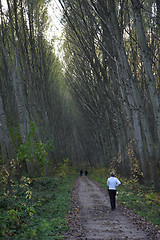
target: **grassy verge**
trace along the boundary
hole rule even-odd
[[[23,178],[20,185],[14,186],[14,196],[0,195],[0,239],[26,239],[24,240],[31,239],[42,239],[47,240],[51,239],[58,240],[63,239],[63,234],[68,228],[66,221],[66,217],[68,213],[71,200],[71,192],[76,176],[74,173],[73,175],[61,176],[53,178],[46,177],[42,178],[31,179],[27,178]]]
[[[152,188],[148,188],[135,182],[124,179],[122,179],[118,177],[122,183],[118,188],[119,195],[118,196],[119,201],[124,205],[130,208],[136,213],[143,217],[148,221],[152,223],[158,227],[160,230],[160,197]],[[110,174],[107,174],[105,168],[97,170],[92,170],[90,176],[92,179],[98,182],[105,188],[107,188],[106,180],[109,175]]]

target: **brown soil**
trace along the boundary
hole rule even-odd
[[[83,176],[76,179],[75,187],[73,191],[72,204],[72,209],[68,217],[68,222],[70,229],[65,235],[64,239],[71,240],[84,240],[95,239],[102,240],[100,239],[108,240],[112,239],[116,240],[121,239],[142,239],[146,240],[155,239],[160,239],[160,236],[158,236],[158,229],[153,225],[147,222],[142,218],[135,214],[130,210],[124,207],[119,203],[118,203],[115,211],[111,211],[109,198],[107,190],[103,188],[97,183],[87,177]]]

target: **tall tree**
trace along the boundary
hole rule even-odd
[[[153,4],[149,5],[148,2],[142,4],[138,1],[94,1],[90,0],[85,2],[79,0],[73,1],[65,1],[59,0],[64,11],[64,15],[66,20],[66,40],[68,43],[67,49],[70,54],[66,62],[69,67],[66,71],[66,77],[69,71],[69,85],[74,96],[86,120],[92,116],[93,121],[89,120],[92,127],[90,127],[94,133],[95,146],[100,146],[97,150],[96,155],[100,165],[110,163],[111,159],[121,158],[121,169],[127,168],[125,162],[130,161],[126,154],[125,149],[133,138],[134,140],[134,151],[136,152],[144,177],[146,183],[150,182],[150,175],[149,164],[151,167],[152,175],[155,185],[155,189],[159,189],[156,179],[158,179],[158,172],[156,167],[159,160],[157,147],[159,143],[159,122],[156,121],[159,119],[159,95],[157,86],[158,80],[155,76],[156,67],[154,70],[152,62],[157,63],[150,53],[151,47],[156,48],[153,40],[148,48],[149,38],[147,35],[150,30],[149,19],[145,20],[146,13],[140,14],[141,9],[152,12]],[[144,31],[143,22],[146,24],[146,31]],[[136,21],[136,29],[134,24],[133,19]],[[89,69],[91,71],[85,70],[84,66]],[[114,160],[116,166],[119,162]],[[108,156],[108,161],[104,158]],[[150,110],[151,115],[147,114]],[[154,123],[154,129],[151,123]]]

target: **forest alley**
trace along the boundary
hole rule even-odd
[[[107,190],[103,189],[96,183],[84,176],[85,177],[78,177],[73,194],[73,202],[72,211],[68,219],[70,223],[71,231],[67,233],[64,239],[72,240],[80,239],[84,240],[89,239],[103,239],[107,240],[112,239],[148,239],[159,239],[152,235],[148,234],[142,227],[140,223],[138,224],[131,219],[129,219],[121,209],[118,205],[116,211],[111,211],[109,199],[108,195]]]

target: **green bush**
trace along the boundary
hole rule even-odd
[[[76,175],[66,175],[65,177],[60,176],[56,176],[55,178],[48,177],[40,178],[36,178],[32,179],[23,177],[20,185],[14,183],[14,196],[0,195],[0,239],[12,239],[17,240],[26,239],[43,240],[56,239],[58,240],[63,239],[63,234],[68,228],[66,221],[66,217],[68,213],[70,208],[71,198],[71,192],[74,182]]]

